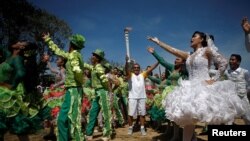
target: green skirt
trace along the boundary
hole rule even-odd
[[[15,90],[11,90],[4,87],[0,87],[0,133],[4,133],[9,130],[11,133],[18,134],[25,134],[36,131],[37,130],[43,128],[43,120],[48,119],[49,119],[50,108],[41,106],[34,106],[34,103],[30,102],[28,97],[28,100],[24,101],[25,96],[24,91],[23,84],[22,86],[21,82]]]

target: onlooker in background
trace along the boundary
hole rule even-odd
[[[245,45],[248,52],[250,52],[250,24],[247,18],[248,17],[244,17],[242,20],[242,21],[241,25],[243,30],[245,34]]]
[[[246,94],[250,92],[250,76],[249,71],[240,67],[241,60],[241,56],[238,54],[232,54],[230,58],[229,63],[230,69],[226,71],[225,72],[226,78],[234,82],[235,82],[236,86],[237,93],[240,98],[241,98],[242,102],[242,103],[246,104],[248,108],[245,110],[247,110],[245,114],[244,116],[243,114],[243,119],[245,122],[245,124],[250,125],[250,106],[249,101]]]
[[[153,47],[148,47],[148,52],[152,54],[159,62],[161,65],[165,67],[165,69],[169,74],[166,78],[166,71],[164,75],[166,80],[160,82],[162,83],[159,86],[160,94],[161,98],[158,98],[161,99],[163,102],[167,95],[167,94],[171,92],[178,83],[179,78],[185,79],[188,78],[188,71],[187,73],[185,62],[186,60],[182,58],[178,57],[175,59],[174,64],[167,62],[163,57],[159,56]],[[180,137],[180,129],[178,125],[171,121],[167,120],[168,122],[167,128],[165,134],[167,138],[170,138],[171,136],[171,141],[174,140],[178,140]],[[159,107],[158,105],[159,110],[156,110],[155,114],[153,115],[158,115],[159,113],[164,113],[165,115],[165,111],[163,112],[161,111],[164,109],[164,105],[160,105]],[[155,120],[157,121],[161,121],[161,118],[163,117],[160,117]],[[156,106],[158,103],[159,102],[156,102]],[[171,134],[172,132],[173,134],[173,135]],[[156,99],[157,101],[157,96]]]
[[[44,57],[46,58],[48,67],[51,72],[51,73],[55,75],[55,83],[53,84],[48,88],[47,87],[43,95],[48,104],[49,107],[52,108],[51,113],[52,121],[47,121],[50,122],[50,130],[49,134],[45,135],[43,138],[46,140],[56,140],[56,136],[54,132],[54,129],[56,125],[56,120],[60,109],[64,98],[65,90],[64,84],[65,80],[65,69],[66,59],[61,56],[58,56],[56,62],[57,68],[53,68],[50,63],[49,60],[49,55],[45,54]]]

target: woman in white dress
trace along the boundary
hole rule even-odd
[[[242,115],[244,112],[244,105],[241,104],[241,101],[237,95],[235,90],[235,86],[233,82],[227,80],[221,81],[220,79],[223,73],[227,67],[227,60],[222,55],[217,52],[217,49],[212,42],[212,40],[202,32],[196,31],[192,36],[191,42],[191,46],[194,51],[192,54],[179,50],[168,45],[162,42],[156,37],[148,37],[148,40],[152,41],[170,53],[178,57],[180,57],[186,60],[186,65],[189,75],[189,80],[179,80],[178,85],[172,92],[168,94],[168,95],[164,101],[166,106],[165,109],[167,118],[172,121],[183,127],[183,141],[191,141],[192,136],[194,132],[196,122],[203,122],[207,124],[232,124],[236,116]],[[209,70],[212,63],[218,64],[218,73],[212,79],[209,75]]]

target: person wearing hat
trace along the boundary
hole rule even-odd
[[[70,51],[66,52],[60,49],[51,39],[49,34],[47,33],[48,34],[43,34],[42,38],[51,50],[57,55],[59,55],[67,59],[66,67],[65,86],[66,90],[65,97],[58,116],[57,123],[58,131],[57,140],[62,141],[74,140],[75,141],[80,141],[84,140],[83,131],[82,133],[81,124],[81,107],[83,92],[82,86],[83,82],[83,63],[82,56],[80,52],[81,49],[84,48],[85,39],[82,35],[78,34],[76,34],[70,37],[69,50]]]
[[[103,134],[103,138],[101,138],[105,141],[110,139],[112,133],[111,122],[111,112],[110,108],[109,97],[108,95],[112,92],[110,84],[108,79],[105,73],[105,69],[101,63],[105,60],[104,57],[104,52],[100,49],[96,49],[92,54],[91,61],[92,65],[84,63],[84,68],[85,68],[91,71],[91,81],[92,81],[91,85],[95,90],[95,97],[92,101],[91,106],[91,108],[89,112],[89,121],[87,125],[86,132],[86,136],[87,140],[92,140],[93,137],[92,137],[96,123],[99,112],[102,111],[104,123]]]

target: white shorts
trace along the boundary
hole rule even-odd
[[[144,116],[146,115],[146,99],[129,99],[128,102],[128,115],[131,116],[136,117],[137,115]]]

